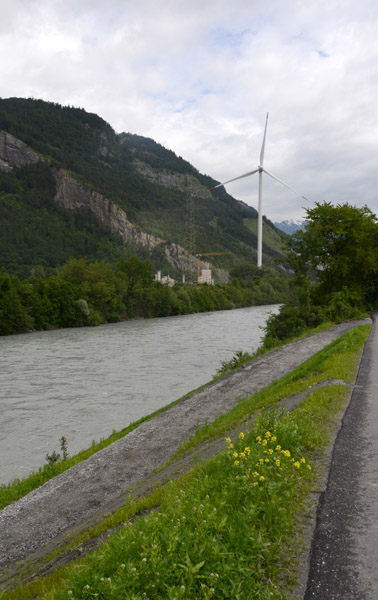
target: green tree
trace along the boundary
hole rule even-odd
[[[377,218],[367,206],[357,208],[347,203],[334,206],[327,202],[316,203],[315,207],[306,211],[308,224],[305,231],[299,231],[286,240],[286,257],[294,271],[297,283],[301,285],[307,299],[309,294],[311,278],[316,277],[316,282],[314,299],[321,303],[321,299],[347,288],[358,294],[362,302],[373,304],[377,301],[378,249],[378,231]]]

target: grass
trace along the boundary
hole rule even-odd
[[[348,386],[337,384],[310,391],[310,386],[328,378],[341,379],[349,383],[354,380],[362,346],[370,330],[368,325],[352,330],[284,377],[257,394],[240,402],[231,412],[199,431],[184,450],[193,449],[203,440],[218,436],[239,426],[233,440],[228,434],[223,452],[142,498],[131,500],[88,535],[94,535],[118,523],[125,523],[119,532],[111,536],[96,552],[64,569],[3,595],[4,600],[39,598],[57,600],[72,598],[179,599],[287,599],[294,585],[300,545],[298,515],[304,508],[308,492],[315,488],[318,475],[317,460],[321,455],[338,420],[337,415],[345,403],[349,393]],[[296,410],[286,414],[264,409],[278,404],[283,398],[309,389],[309,395]],[[256,416],[250,428],[242,424],[252,415]]]

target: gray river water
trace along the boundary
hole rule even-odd
[[[237,350],[254,351],[259,346],[263,333],[261,329],[270,314],[278,311],[278,305],[164,318],[123,322],[92,328],[65,329],[0,338],[0,483],[5,483],[16,477],[23,477],[44,463],[46,454],[59,450],[59,440],[63,435],[67,438],[69,454],[73,454],[117,430],[171,402],[210,380],[223,360],[230,360]]]

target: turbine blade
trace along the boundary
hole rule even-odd
[[[254,174],[260,170],[258,168],[254,170],[242,175],[229,180],[222,183],[216,185],[208,189],[211,190],[212,190],[225,185],[229,183],[237,180],[243,178],[250,176]]]
[[[268,120],[269,113],[267,113],[263,140],[260,156],[260,166],[263,166],[264,157],[265,147],[266,135]]]
[[[308,199],[293,188],[277,177],[268,171],[264,168],[263,167],[263,171],[268,175],[286,187],[305,200],[308,201]]]

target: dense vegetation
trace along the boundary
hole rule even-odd
[[[0,335],[36,330],[99,324],[133,318],[166,316],[282,302],[287,295],[288,281],[268,274],[255,277],[249,284],[237,278],[225,286],[191,285],[177,284],[171,288],[154,280],[152,264],[147,260],[141,260],[134,256],[128,259],[120,257],[115,267],[105,262],[89,262],[87,258],[71,259],[53,274],[46,276],[36,275],[24,280],[0,270]]]
[[[277,341],[297,335],[308,327],[313,327],[325,321],[334,321],[338,322],[355,317],[362,312],[378,308],[378,225],[376,216],[366,206],[359,208],[346,204],[334,206],[325,202],[307,210],[307,225],[305,231],[298,231],[286,239],[286,259],[294,271],[294,290],[285,306],[281,308],[280,313],[271,317],[267,323],[265,345],[274,345]]]

